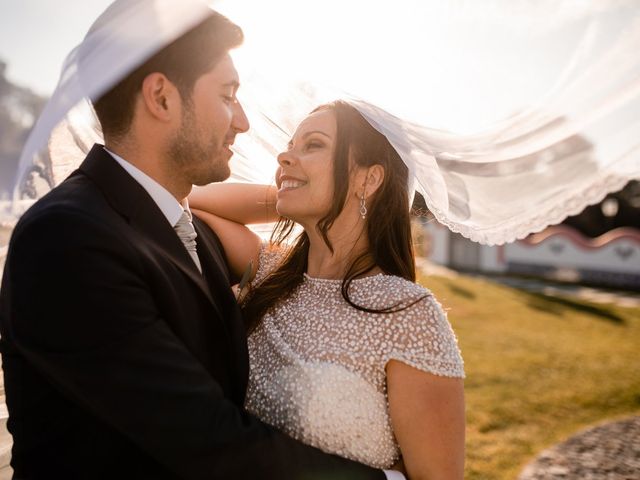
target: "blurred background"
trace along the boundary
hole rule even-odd
[[[620,190],[563,221],[525,239],[499,246],[486,246],[474,243],[438,224],[417,199],[413,228],[422,284],[433,291],[447,310],[465,357],[468,430],[466,479],[600,478],[640,479],[640,266],[640,182],[632,179]],[[55,87],[64,56],[80,42],[92,20],[111,2],[107,0],[66,0],[64,6],[44,0],[4,0],[0,5],[0,268],[3,263],[15,218],[11,213],[14,178],[22,146],[34,122]],[[19,196],[27,203],[54,185],[49,163],[44,157],[33,169]],[[470,128],[483,120],[481,116],[456,123],[464,111],[450,109],[440,117],[442,127]],[[4,429],[0,435],[0,479],[9,477],[10,437]],[[593,148],[588,139],[577,134],[555,147],[566,152],[580,152]],[[478,103],[464,106],[483,113],[486,100],[478,99]],[[576,1],[576,11],[590,3]],[[506,104],[493,115],[509,109]],[[492,61],[500,63],[499,52]],[[6,409],[0,413],[6,423]],[[454,7],[465,2],[449,2]]]

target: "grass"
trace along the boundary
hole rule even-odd
[[[465,360],[466,379],[467,439],[466,480],[514,480],[525,464],[546,448],[565,439],[583,428],[603,421],[640,413],[640,308],[626,308],[529,293],[488,281],[460,275],[454,278],[432,276],[420,278],[420,282],[431,290],[447,310]],[[0,230],[0,247],[8,241],[9,231]]]
[[[421,278],[421,283],[431,289],[446,309],[457,336],[465,360],[467,419],[467,443],[466,480],[513,480],[527,463],[543,450],[586,427],[603,421],[640,413],[640,308],[626,308],[529,293],[483,280],[461,276],[449,278],[431,276]]]

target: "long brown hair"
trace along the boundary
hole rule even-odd
[[[337,101],[317,107],[313,112],[331,110],[336,117],[337,133],[333,155],[334,199],[330,210],[315,226],[332,253],[334,249],[328,237],[328,231],[344,208],[349,188],[351,166],[367,167],[378,164],[384,168],[384,179],[377,192],[372,197],[368,209],[365,229],[369,244],[368,251],[356,256],[351,262],[341,286],[342,296],[350,305],[359,310],[375,313],[389,313],[404,309],[413,304],[400,306],[395,305],[379,310],[370,309],[353,302],[349,296],[349,286],[354,279],[367,273],[377,266],[386,274],[398,276],[415,282],[415,263],[411,239],[410,214],[408,191],[408,169],[398,154],[385,137],[371,126],[354,107],[343,101]],[[260,284],[249,292],[242,307],[249,331],[255,329],[261,318],[277,301],[286,297],[303,281],[306,270],[310,242],[306,232],[302,232],[295,240],[281,264]],[[271,242],[281,246],[292,235],[295,222],[282,217],[274,230]]]

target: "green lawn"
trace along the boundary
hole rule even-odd
[[[421,278],[420,282],[433,291],[448,312],[449,318],[457,334],[465,362],[466,375],[467,435],[466,480],[490,479],[514,480],[523,466],[541,451],[589,425],[631,414],[640,414],[640,308],[625,308],[528,293],[487,281],[462,276],[449,278],[431,276]]]

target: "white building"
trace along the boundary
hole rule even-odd
[[[500,246],[485,246],[470,241],[458,234],[453,233],[435,221],[424,224],[426,239],[426,256],[435,263],[459,270],[492,273],[505,273],[543,277],[560,281],[581,282],[640,290],[640,230],[628,227],[612,230],[594,239],[588,238],[573,228],[563,225],[552,226],[539,233],[531,235],[525,239]]]

